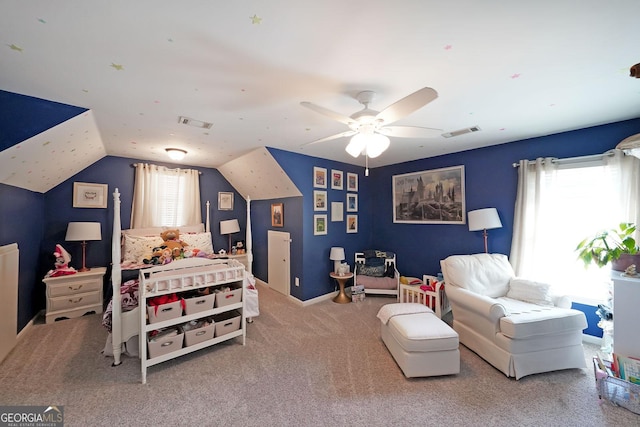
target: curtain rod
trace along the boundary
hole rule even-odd
[[[140,165],[142,165],[142,163],[136,163],[132,164],[133,167],[137,167]],[[181,168],[167,168],[168,170],[175,171]],[[148,164],[151,166],[159,167],[163,167],[165,166],[161,166],[153,164]],[[202,172],[199,171],[198,172],[201,176]],[[183,169],[184,171],[189,170],[187,169]]]
[[[602,160],[605,157],[612,156],[615,154],[613,149],[606,152],[601,154],[599,154],[582,156],[566,158],[560,159],[556,158],[552,158],[551,162],[559,164],[565,164],[586,162],[598,160]],[[519,167],[519,163],[512,163],[512,166],[515,168]],[[534,161],[528,161],[531,162],[536,162]]]

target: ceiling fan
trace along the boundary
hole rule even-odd
[[[370,91],[362,91],[356,95],[356,100],[365,107],[349,117],[309,102],[301,102],[301,105],[335,120],[347,125],[350,130],[313,141],[303,145],[309,145],[345,137],[352,137],[346,148],[347,152],[354,157],[364,154],[367,159],[377,157],[389,147],[390,143],[389,137],[418,138],[426,138],[438,136],[443,130],[430,128],[409,126],[389,126],[393,123],[405,117],[436,99],[439,95],[433,88],[425,87],[403,98],[379,112],[369,108],[369,104],[373,101],[376,92]]]

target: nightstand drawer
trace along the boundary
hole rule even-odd
[[[102,294],[99,290],[94,292],[80,293],[73,295],[56,297],[48,299],[48,303],[47,312],[53,311],[68,310],[90,305],[102,304]]]
[[[47,287],[47,296],[51,298],[69,295],[75,295],[81,293],[85,293],[97,291],[102,289],[102,277],[94,278],[90,278],[78,280],[72,280],[62,283],[50,284]]]

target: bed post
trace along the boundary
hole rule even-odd
[[[252,273],[252,264],[253,260],[252,247],[252,235],[251,228],[250,203],[251,201],[250,196],[247,196],[247,200],[246,204],[247,208],[246,229],[246,242],[247,260],[247,264],[246,268],[249,273]]]
[[[121,230],[120,207],[120,194],[117,187],[113,193],[114,203],[114,211],[112,243],[112,272],[111,277],[113,293],[112,300],[112,340],[114,361],[112,366],[118,366],[121,362],[122,337],[121,322],[121,296],[120,289],[122,276],[121,271]]]
[[[210,232],[210,201],[207,201],[206,204],[206,221],[205,230],[206,232]]]

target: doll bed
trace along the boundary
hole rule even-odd
[[[131,355],[137,355],[137,339],[140,327],[140,315],[137,298],[137,279],[141,268],[153,267],[140,262],[140,247],[148,247],[153,244],[143,238],[148,237],[153,242],[152,237],[158,236],[162,228],[158,228],[130,230],[122,230],[120,218],[120,194],[117,187],[113,193],[114,201],[114,216],[112,240],[112,271],[111,275],[112,293],[112,299],[105,313],[110,315],[110,319],[103,319],[103,323],[110,331],[104,353],[109,356],[111,346],[114,359],[113,366],[121,365],[121,356],[125,343],[130,343],[125,347]],[[195,226],[177,227],[183,232],[181,238],[192,246],[199,247],[203,253],[210,252],[213,256],[213,248],[210,230],[209,201],[207,204],[206,225],[199,224]],[[247,263],[246,270],[251,273],[253,259],[250,216],[250,199],[247,199],[246,243]],[[181,261],[174,261],[166,266],[177,267]],[[184,276],[190,275],[186,268]]]
[[[399,296],[399,280],[400,276],[396,266],[396,256],[393,252],[374,250],[368,250],[355,253],[354,283],[364,287],[365,294],[392,295]]]

